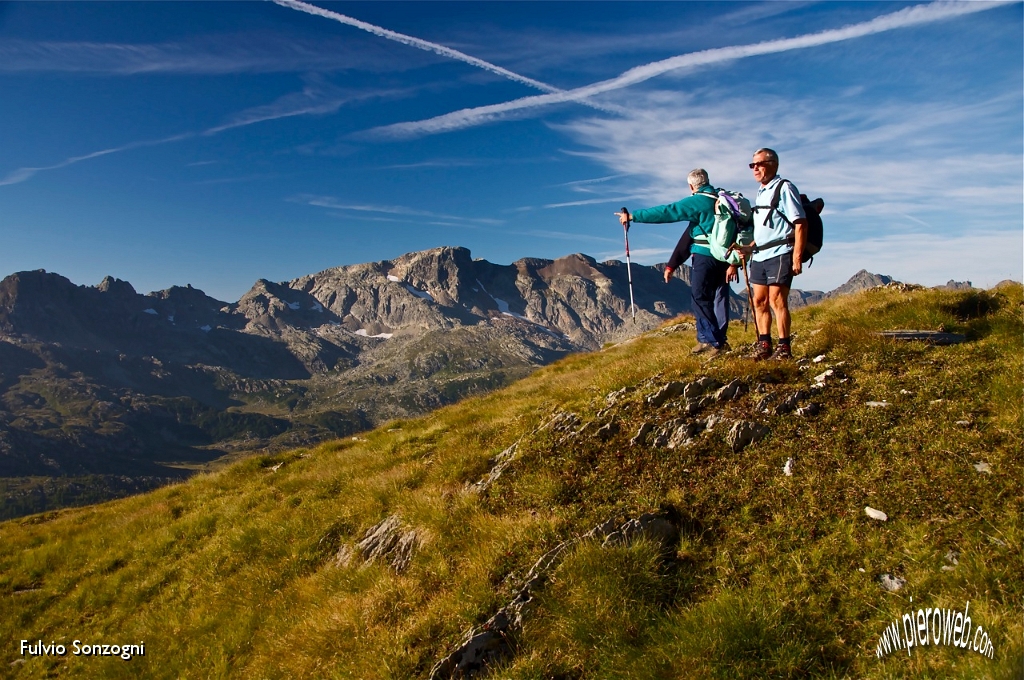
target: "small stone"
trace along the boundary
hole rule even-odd
[[[881,521],[887,521],[888,518],[886,513],[882,511],[866,506],[865,508],[865,512],[870,518]]]
[[[637,433],[630,441],[630,446],[642,446],[646,444],[646,440],[650,433],[654,431],[654,425],[649,422],[644,422],[639,429]]]
[[[672,435],[667,444],[668,449],[675,449],[684,447],[692,443],[692,436],[697,433],[699,426],[693,423],[688,423],[678,427]]]
[[[910,391],[905,389],[900,389],[899,394],[906,396],[912,396],[913,394],[914,393]]]
[[[721,402],[735,400],[747,391],[747,386],[739,379],[734,379],[714,393],[714,400]]]
[[[858,571],[862,573],[866,573],[866,570],[863,568],[858,568]]]
[[[945,554],[944,559],[953,566],[957,566],[959,563],[958,558],[960,553],[950,550]]]
[[[619,400],[635,390],[635,386],[627,386],[609,393],[606,397],[606,401],[609,406],[615,405]]]
[[[758,402],[755,406],[755,411],[763,413],[770,413],[771,409],[769,407],[772,402],[775,398],[773,394],[768,394],[758,401]]]
[[[822,354],[817,356],[812,359],[813,363],[817,364],[821,363],[826,360],[827,356],[826,354]]]
[[[973,465],[977,472],[987,474],[991,474],[992,472],[990,464],[986,462],[980,462]]]
[[[802,417],[812,417],[818,415],[820,412],[820,405],[816,403],[812,402],[803,407],[797,409],[796,414]]]
[[[788,458],[783,468],[783,472],[785,476],[789,477],[793,476],[793,471],[794,461],[792,458]]]
[[[814,378],[815,383],[823,384],[830,378],[835,375],[835,370],[830,368],[825,371]]]
[[[959,421],[955,421],[955,425],[963,428],[967,428],[971,427],[972,423],[971,421],[967,420],[957,420]]]
[[[711,430],[719,424],[725,421],[723,416],[719,414],[713,414],[708,416],[705,422],[705,429]]]
[[[783,415],[792,412],[796,407],[800,399],[804,397],[805,395],[801,390],[790,395],[773,409],[772,412],[775,415]]]
[[[902,578],[886,573],[879,576],[879,581],[883,589],[889,592],[895,593],[902,589],[906,584],[906,580]]]
[[[930,405],[937,405],[945,402],[945,399],[938,399],[929,401]]]
[[[734,423],[726,438],[727,442],[734,452],[739,452],[751,444],[761,440],[767,435],[769,431],[768,427],[759,423],[748,421],[739,420]]]
[[[648,396],[647,401],[648,405],[654,407],[658,407],[664,404],[668,400],[676,397],[681,394],[686,386],[684,383],[677,381],[671,381],[653,394]]]
[[[606,441],[615,435],[620,431],[620,425],[615,421],[611,421],[598,429],[596,433],[597,437],[602,441]]]
[[[682,393],[685,399],[695,399],[705,394],[710,391],[720,387],[722,383],[707,376],[703,376],[692,382],[686,385]]]
[[[887,401],[869,401],[864,404],[871,408],[884,408],[890,405]]]

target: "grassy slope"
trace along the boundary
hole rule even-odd
[[[718,429],[680,452],[627,446],[641,421],[678,417],[677,405],[651,410],[641,398],[665,381],[707,373],[721,380],[739,376],[784,395],[806,385],[817,370],[726,358],[705,367],[689,355],[692,333],[655,334],[593,354],[569,357],[503,390],[349,440],[246,462],[138,497],[0,524],[0,672],[38,678],[61,672],[80,677],[426,677],[433,663],[508,600],[528,568],[546,549],[618,513],[632,516],[671,501],[688,520],[675,563],[665,566],[646,542],[610,550],[583,542],[556,569],[525,626],[518,652],[494,676],[511,678],[852,677],[1011,677],[1022,658],[1024,578],[1022,559],[1022,292],[1018,285],[996,293],[876,290],[797,313],[798,352],[846,362],[847,383],[834,383],[815,398],[826,406],[817,418],[755,415],[773,428],[768,438],[735,455]],[[941,646],[875,659],[876,640],[888,624],[910,610],[918,605],[964,608],[993,635],[996,659]],[[333,554],[392,512],[418,530],[424,544],[402,576],[382,566],[336,567]],[[613,389],[643,385],[613,409],[623,431],[607,443],[582,437],[560,447],[536,428],[562,408],[592,419]],[[11,667],[21,640],[146,643],[146,655],[135,659],[35,658]],[[971,343],[944,348],[886,342],[870,334],[876,329],[941,327],[970,334]],[[483,499],[462,489],[486,472],[488,458],[521,438],[521,457]],[[876,579],[884,571],[906,578],[909,585],[897,594],[883,592]],[[730,417],[750,417],[757,393],[727,405]],[[888,512],[886,524],[865,517],[865,504]],[[960,553],[956,569],[942,571],[949,550]],[[796,458],[795,476],[781,475],[789,456]],[[981,460],[991,464],[991,476],[973,469]],[[888,400],[889,408],[868,408],[869,400]]]

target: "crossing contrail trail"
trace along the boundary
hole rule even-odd
[[[336,21],[393,41],[460,61],[508,79],[548,93],[562,93],[564,90],[514,72],[499,66],[448,47],[397,32],[297,0],[272,0],[275,4]],[[586,101],[579,101],[579,103],[602,110],[619,112],[619,110]]]
[[[701,66],[748,57],[777,53],[829,44],[987,10],[1008,3],[949,2],[943,1],[908,8],[861,23],[801,36],[746,45],[718,48],[680,55],[632,68],[614,78],[578,88],[521,98],[503,103],[463,109],[424,120],[400,123],[370,129],[358,136],[393,138],[406,138],[452,131],[498,120],[510,112],[568,102],[579,102],[587,98],[631,86],[671,71]],[[290,2],[294,0],[274,0],[278,2]]]

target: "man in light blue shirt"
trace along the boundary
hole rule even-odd
[[[750,280],[753,290],[753,304],[758,337],[752,357],[756,360],[772,359],[779,360],[791,359],[789,294],[793,276],[799,275],[802,270],[802,257],[807,231],[807,220],[798,189],[789,181],[778,176],[779,158],[773,149],[763,148],[756,151],[749,166],[760,185],[754,208],[754,248],[744,250],[751,259]],[[774,313],[779,339],[777,348],[772,351],[771,322]]]

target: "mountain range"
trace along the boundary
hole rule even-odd
[[[389,420],[417,415],[472,394],[503,386],[568,353],[594,350],[656,327],[690,309],[689,270],[684,266],[666,286],[662,266],[632,266],[635,321],[631,313],[626,264],[575,254],[554,260],[526,258],[504,266],[473,258],[466,248],[442,247],[378,262],[337,267],[279,284],[261,279],[236,303],[225,303],[187,285],[141,295],[127,282],[109,276],[96,286],[77,286],[63,276],[39,270],[15,273],[0,281],[0,492],[5,498],[0,517],[141,491],[244,453],[301,446],[356,433]],[[892,281],[863,271],[832,293],[793,290],[790,298],[795,307]],[[746,300],[733,293],[730,305],[734,318],[742,315]]]

